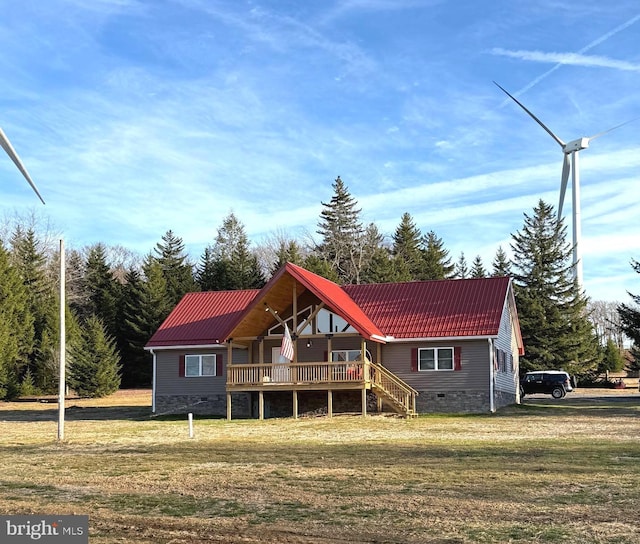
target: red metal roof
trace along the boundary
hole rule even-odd
[[[255,290],[237,290],[233,291],[199,292],[186,294],[162,324],[146,345],[147,348],[175,346],[198,345],[209,345],[219,343],[224,343],[226,334],[230,326],[253,299],[259,291]]]
[[[495,278],[445,280],[381,284],[347,285],[342,288],[385,334],[399,339],[474,336],[497,336],[502,314],[509,290],[509,277],[497,277]]]
[[[286,273],[313,293],[328,306],[347,321],[365,338],[383,342],[385,337],[400,339],[491,336],[497,336],[505,303],[512,295],[508,277],[472,279],[341,286],[288,262],[262,290],[249,290],[189,293],[183,298],[148,342],[146,348],[194,345],[208,345],[225,342],[226,338],[277,284]]]
[[[333,282],[291,263],[287,263],[286,268],[288,272],[328,305],[333,311],[339,315],[355,328],[364,338],[381,341],[384,336],[376,324],[358,304],[350,297],[348,292]]]

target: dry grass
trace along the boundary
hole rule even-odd
[[[559,402],[537,399],[490,416],[432,416],[409,421],[390,417],[347,416],[295,420],[235,421],[196,419],[196,437],[189,440],[186,420],[149,418],[149,392],[123,392],[101,401],[69,400],[65,443],[56,443],[57,406],[43,403],[0,403],[0,511],[8,513],[90,514],[91,543],[306,542],[312,543],[353,542],[423,543],[511,542],[614,543],[640,542],[640,529],[637,518],[640,501],[640,395],[591,401],[575,396]]]

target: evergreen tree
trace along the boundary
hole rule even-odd
[[[609,372],[618,372],[624,369],[625,365],[625,360],[620,349],[612,339],[607,340],[601,362],[598,366],[598,374],[605,374],[608,381],[609,377]]]
[[[515,293],[523,339],[527,351],[521,359],[521,371],[545,369],[563,369],[572,374],[584,375],[597,366],[599,354],[597,340],[586,312],[587,300],[572,277],[571,251],[566,241],[566,228],[557,218],[552,206],[540,201],[531,218],[526,213],[523,229],[512,236]]]
[[[501,246],[499,246],[495,256],[492,264],[493,268],[492,275],[493,277],[506,276],[511,276],[511,265],[506,253]]]
[[[123,359],[123,385],[130,387],[150,384],[152,373],[152,359],[150,354],[143,349],[146,344],[173,308],[170,304],[167,295],[167,283],[161,266],[153,257],[148,256],[143,265],[144,279],[137,276],[137,272],[129,271],[125,301],[123,308],[123,327],[120,333],[121,341],[126,344],[126,348],[123,352],[126,358]]]
[[[393,256],[390,249],[384,245],[384,237],[372,222],[367,228],[363,239],[365,252],[365,264],[360,274],[360,283],[386,283],[400,281],[406,278],[400,278],[400,271],[396,264],[401,261]],[[408,268],[401,268],[404,273],[408,272]]]
[[[213,249],[209,246],[204,248],[204,252],[196,268],[195,276],[195,280],[200,291],[209,291],[216,290],[216,286],[219,284],[219,280],[217,272],[216,262]]]
[[[303,267],[309,271],[336,283],[340,284],[340,279],[336,271],[327,260],[315,254],[310,254],[305,259]]]
[[[28,353],[27,367],[30,371],[37,387],[44,392],[52,392],[47,385],[56,382],[57,369],[52,369],[49,359],[50,354],[47,350],[47,344],[50,337],[56,335],[51,329],[52,323],[55,328],[55,315],[59,314],[56,298],[55,286],[47,272],[47,258],[34,231],[31,227],[25,231],[18,227],[14,232],[12,238],[12,261],[22,280],[27,298],[27,305],[28,311],[33,318],[33,329],[21,340],[24,351]]]
[[[28,360],[29,350],[27,349],[31,342],[23,340],[33,338],[33,318],[28,307],[29,301],[25,286],[16,269],[11,265],[8,252],[0,241],[0,399],[9,399],[18,395],[23,373],[28,369]]]
[[[85,397],[104,397],[118,390],[120,383],[120,358],[116,349],[114,340],[107,334],[104,326],[98,317],[90,316],[84,325],[80,338],[71,344],[69,350],[70,359],[68,384],[79,395]]]
[[[455,266],[454,273],[454,277],[460,279],[464,279],[468,277],[469,273],[467,262],[464,253],[465,252],[461,252],[460,256]]]
[[[130,268],[126,274],[123,289],[122,303],[119,309],[117,343],[118,350],[121,356],[122,372],[122,388],[148,386],[151,382],[151,355],[144,350],[144,346],[154,332],[145,327],[140,327],[142,320],[143,296],[146,288],[139,272],[134,268]]]
[[[356,208],[357,203],[340,177],[338,176],[333,184],[334,193],[329,203],[321,202],[323,207],[318,225],[317,233],[322,236],[322,240],[316,249],[319,256],[326,261],[336,272],[341,283],[359,283],[361,270],[364,266],[365,249],[363,245],[363,228],[359,218],[361,210]]]
[[[271,275],[275,274],[278,270],[288,262],[302,266],[304,262],[304,260],[301,249],[297,242],[294,240],[290,240],[287,242],[281,239],[276,254],[276,259],[271,268]]]
[[[160,265],[166,282],[166,293],[168,305],[173,309],[186,293],[197,290],[197,285],[193,276],[193,268],[187,257],[182,239],[178,237],[169,229],[162,238],[162,241],[157,244],[155,250],[155,258]]]
[[[250,244],[243,225],[234,214],[230,213],[223,221],[218,230],[215,245],[206,249],[197,272],[197,277],[201,288],[205,287],[209,290],[228,290],[260,288],[266,283],[260,267],[257,257],[250,249]]]
[[[416,279],[421,279],[423,272],[423,256],[421,250],[422,236],[409,213],[403,213],[401,221],[394,234],[393,239],[393,246],[392,253],[397,258],[397,262],[403,262],[409,274],[409,278],[404,278],[398,281],[404,281]]]
[[[80,317],[85,319],[92,315],[97,316],[105,327],[108,335],[116,337],[117,332],[117,321],[118,307],[121,296],[121,285],[115,280],[106,256],[106,247],[101,243],[97,243],[88,249],[85,265],[84,283],[87,302]]]
[[[474,260],[473,263],[470,275],[473,278],[484,278],[487,274],[480,256],[481,255],[477,255]]]
[[[618,310],[619,315],[623,332],[632,340],[633,344],[631,350],[631,354],[634,360],[631,366],[633,370],[640,370],[640,295],[628,293],[632,297],[633,304],[621,304]],[[640,261],[632,260],[631,266],[636,272],[640,274]]]
[[[421,275],[418,279],[423,280],[434,280],[450,278],[454,271],[454,266],[448,256],[449,252],[444,248],[444,244],[441,238],[437,237],[434,231],[430,231],[423,239],[423,267]]]

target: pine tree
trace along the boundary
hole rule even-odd
[[[477,255],[474,259],[470,275],[473,278],[484,278],[487,274],[482,261],[480,255]]]
[[[81,318],[85,319],[92,315],[97,316],[106,328],[108,334],[115,337],[117,333],[117,321],[118,308],[121,296],[121,285],[115,280],[106,256],[106,247],[101,243],[97,243],[88,249],[84,270],[84,288],[86,293],[87,303],[80,315]]]
[[[48,343],[50,337],[57,335],[51,330],[52,324],[57,330],[55,316],[59,313],[56,300],[55,286],[47,273],[47,258],[42,249],[42,244],[37,238],[34,230],[30,228],[25,231],[18,227],[14,232],[11,240],[12,248],[12,261],[22,280],[27,298],[27,307],[30,314],[33,318],[33,331],[20,340],[24,345],[24,350],[29,353],[27,367],[30,371],[37,387],[44,392],[53,391],[47,386],[56,381],[57,370],[52,368],[49,360]]]
[[[423,267],[421,275],[416,279],[425,280],[434,280],[450,278],[454,271],[454,266],[448,256],[449,252],[444,248],[444,244],[441,238],[437,237],[434,231],[430,231],[423,239],[422,243],[424,247],[422,250],[423,258]]]
[[[69,350],[70,358],[68,384],[79,395],[85,397],[104,397],[118,390],[121,381],[120,374],[120,359],[115,346],[115,340],[107,334],[104,326],[98,317],[90,316],[84,325],[80,338],[71,344]]]
[[[598,373],[600,374],[604,373],[606,376],[607,381],[609,377],[609,372],[618,372],[624,369],[625,361],[620,349],[612,339],[607,340],[601,362],[598,366]]]
[[[243,225],[234,214],[230,213],[223,221],[218,230],[215,244],[206,248],[196,275],[200,287],[207,290],[228,290],[260,288],[265,284],[265,279],[260,267],[257,257],[250,249],[250,244]]]
[[[271,268],[271,275],[275,274],[278,270],[288,262],[302,266],[304,262],[301,248],[295,240],[291,240],[287,241],[281,240],[276,253],[276,259]]]
[[[166,282],[166,292],[168,305],[173,308],[182,298],[187,293],[197,290],[197,285],[193,276],[193,268],[185,252],[185,247],[182,239],[178,237],[169,229],[162,238],[162,241],[157,244],[154,250],[155,254],[155,258],[160,265]]]
[[[465,252],[461,252],[460,256],[455,266],[454,273],[454,277],[460,279],[464,279],[468,277],[469,273],[467,262],[464,253]]]
[[[130,271],[128,275],[125,303],[123,307],[123,326],[120,334],[122,342],[126,343],[125,358],[123,358],[123,382],[127,387],[145,385],[151,384],[152,366],[151,355],[143,349],[147,342],[155,332],[174,307],[169,305],[167,294],[167,285],[161,265],[152,256],[148,256],[143,264],[144,278],[137,277],[137,272]]]
[[[404,213],[393,237],[393,246],[392,253],[397,258],[397,262],[403,262],[409,274],[409,278],[404,278],[399,281],[404,281],[421,278],[423,273],[423,256],[421,250],[422,236],[409,213]]]
[[[321,235],[322,240],[316,249],[317,254],[328,263],[336,272],[341,283],[359,283],[361,271],[364,265],[363,228],[359,218],[361,210],[356,208],[357,203],[340,177],[339,175],[333,184],[334,193],[329,203],[321,202],[323,207],[318,225],[317,234]]]
[[[632,340],[633,344],[631,350],[631,354],[634,360],[631,366],[635,370],[640,370],[640,295],[628,293],[632,297],[633,304],[621,304],[618,310],[619,315],[623,332]],[[640,274],[640,261],[632,260],[631,266],[636,272]]]
[[[492,265],[493,269],[492,274],[493,277],[507,276],[511,276],[511,265],[506,253],[501,246],[499,246],[493,261]]]
[[[566,228],[557,218],[552,206],[540,201],[531,218],[526,213],[523,229],[512,236],[515,293],[522,334],[526,352],[521,359],[521,369],[525,371],[543,369],[563,369],[573,374],[584,375],[597,366],[599,351],[596,337],[586,313],[587,300],[572,276],[571,252],[566,240]]]
[[[33,318],[29,310],[29,299],[24,284],[17,271],[11,264],[8,253],[0,241],[0,399],[11,399],[19,394],[19,387],[23,373],[28,367],[29,346],[32,342],[23,340],[33,338]]]
[[[305,269],[329,280],[339,284],[341,281],[335,269],[331,266],[329,262],[315,254],[311,254],[306,257],[303,265]]]
[[[360,275],[360,283],[387,283],[405,280],[408,274],[404,277],[400,277],[400,271],[396,264],[401,261],[393,256],[391,251],[384,243],[384,237],[372,222],[367,228],[364,235],[365,263]],[[402,272],[407,272],[408,268],[402,268]]]

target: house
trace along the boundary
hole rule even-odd
[[[297,265],[286,263],[261,290],[250,290],[192,293],[185,295],[145,346],[153,356],[153,409],[154,413],[187,412],[234,417],[297,417],[301,413],[361,412],[391,410],[407,416],[433,412],[492,412],[503,406],[519,402],[519,356],[524,354],[511,280],[504,277],[340,286]],[[290,342],[291,353],[283,357],[283,346]]]

